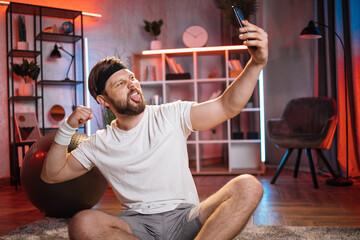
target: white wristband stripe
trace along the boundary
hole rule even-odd
[[[70,143],[72,137],[75,133],[77,129],[72,127],[67,124],[67,119],[65,119],[65,120],[62,124],[57,133],[55,136],[54,140],[57,144],[65,146],[68,146]]]

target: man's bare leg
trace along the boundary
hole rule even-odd
[[[69,226],[69,236],[71,240],[79,240],[84,239],[88,240],[95,239],[124,239],[128,240],[137,239],[132,233],[130,227],[127,222],[120,218],[97,210],[85,210],[76,214],[71,220]]]
[[[216,193],[204,201],[200,209],[200,218],[203,226],[199,233],[195,239],[219,239],[223,240],[228,239],[232,239],[240,233],[246,225],[251,215],[258,205],[262,197],[263,189],[259,181],[254,177],[250,175],[241,175],[241,176],[234,178]]]

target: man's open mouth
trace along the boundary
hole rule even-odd
[[[136,90],[135,89],[133,90],[132,91],[130,95],[130,99],[136,102],[140,102],[141,101],[141,97],[140,93]]]

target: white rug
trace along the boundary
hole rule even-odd
[[[304,239],[309,240],[360,240],[360,228],[334,227],[300,227],[278,226],[247,226],[241,234],[233,240],[300,240]],[[24,226],[0,238],[4,240],[60,240],[69,239],[68,234],[67,225],[70,219],[52,218],[47,217],[30,224]]]

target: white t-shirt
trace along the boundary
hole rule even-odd
[[[197,204],[199,201],[196,188],[188,164],[188,157],[186,140],[193,130],[190,121],[190,109],[193,102],[176,101],[177,102],[156,106],[146,106],[143,117],[136,127],[128,131],[124,131],[117,127],[115,120],[103,130],[98,131],[89,138],[81,143],[79,147],[72,151],[72,155],[86,168],[90,170],[94,166],[98,167],[111,186],[120,202],[127,208],[145,214],[153,214],[173,210],[181,203],[190,203]]]

